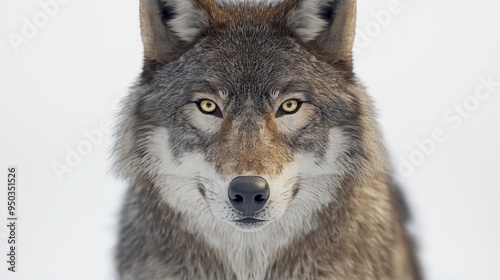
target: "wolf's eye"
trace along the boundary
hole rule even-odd
[[[217,109],[217,105],[213,101],[206,99],[205,100],[201,100],[199,104],[200,109],[205,113],[212,113]]]
[[[214,115],[218,117],[222,117],[222,113],[215,102],[209,99],[202,99],[194,103],[196,103],[198,107],[198,108],[202,113],[206,114],[210,114]]]
[[[283,103],[282,106],[283,111],[287,113],[295,113],[297,110],[299,106],[299,102],[297,100],[293,99],[289,100],[288,100]]]
[[[276,115],[276,117],[278,117],[287,114],[293,114],[297,112],[300,109],[302,102],[296,99],[289,99],[282,103],[279,110]]]

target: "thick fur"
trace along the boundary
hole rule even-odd
[[[116,172],[130,184],[121,222],[121,231],[117,254],[117,265],[120,278],[128,280],[191,279],[419,279],[419,273],[404,226],[404,218],[400,211],[400,199],[392,185],[391,171],[374,116],[372,104],[352,72],[352,49],[356,6],[354,0],[287,0],[283,1],[185,0],[141,0],[141,24],[144,47],[144,69],[139,81],[125,101],[117,131],[114,151]],[[271,193],[265,208],[254,214],[255,218],[267,221],[259,224],[243,224],[234,222],[245,217],[231,206],[227,193],[229,182],[238,176],[260,176],[268,181]],[[295,114],[278,114],[281,104],[290,98],[305,101]],[[202,99],[210,99],[218,105],[219,116],[203,114],[195,103]]]

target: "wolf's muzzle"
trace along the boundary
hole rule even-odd
[[[229,198],[234,208],[248,216],[252,216],[256,212],[264,208],[270,194],[269,186],[266,180],[260,177],[237,177],[230,182],[228,192]]]

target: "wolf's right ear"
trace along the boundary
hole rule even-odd
[[[140,16],[141,34],[144,47],[144,56],[146,64],[164,64],[174,60],[180,56],[198,37],[207,27],[208,23],[206,14],[198,0],[141,0],[140,5]]]

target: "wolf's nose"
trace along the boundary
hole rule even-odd
[[[268,184],[266,180],[260,177],[252,177],[238,177],[232,180],[229,186],[228,195],[229,193],[229,198],[234,208],[248,216],[250,216],[264,207],[269,197],[270,192]]]

